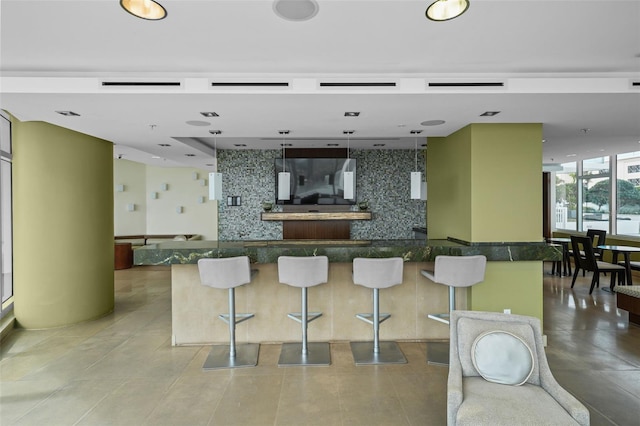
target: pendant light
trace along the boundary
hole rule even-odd
[[[417,139],[417,135],[423,131],[417,130],[412,130],[410,133],[414,135],[415,147],[415,165],[414,170],[416,171],[411,172],[411,184],[410,199],[421,199],[422,173],[418,169],[418,164],[417,157],[418,159]]]
[[[355,198],[354,184],[355,180],[355,173],[351,171],[343,171],[343,193],[344,191],[343,199],[351,200]],[[345,170],[350,164],[350,135],[354,133],[354,130],[347,130],[342,133],[347,135],[347,160],[345,164]]]
[[[166,9],[161,5],[155,1],[151,0],[120,0],[120,5],[129,13],[139,18],[149,20],[159,20],[164,19],[167,15]]]
[[[211,130],[210,133],[214,135],[215,166],[215,172],[209,173],[209,200],[222,200],[222,173],[218,173],[218,162],[217,139],[217,135],[223,133],[219,130]]]
[[[282,137],[282,157],[283,171],[278,173],[278,200],[290,200],[290,173],[286,172],[286,158],[285,141],[284,136],[289,134],[290,130],[282,130],[278,132]]]
[[[436,0],[427,8],[426,13],[427,18],[434,21],[445,21],[453,19],[464,13],[469,7],[469,0]]]

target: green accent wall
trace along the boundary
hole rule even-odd
[[[428,190],[427,221],[429,240],[452,238],[474,243],[493,242],[542,242],[542,125],[538,123],[517,124],[471,124],[446,137],[428,138],[427,174]],[[500,312],[510,308],[512,313],[534,316],[542,319],[542,283],[543,261],[491,262],[487,266],[485,281],[468,289],[468,309]]]
[[[114,307],[113,186],[113,148],[110,142],[42,122],[22,122],[13,119],[14,260],[14,312],[19,325],[25,328],[47,328],[63,326],[96,318],[111,312]]]

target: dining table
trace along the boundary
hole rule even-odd
[[[618,264],[618,260],[619,254],[623,255],[624,264],[626,271],[626,277],[625,281],[626,285],[633,285],[632,280],[630,255],[633,253],[640,253],[640,247],[629,246],[619,245],[598,245],[597,248],[603,250],[608,250],[612,252],[612,264]]]

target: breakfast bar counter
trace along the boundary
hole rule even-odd
[[[485,254],[490,262],[530,263],[542,270],[542,260],[556,260],[562,256],[561,247],[542,243],[501,243],[469,244],[447,240],[388,240],[380,241],[344,240],[332,241],[289,240],[285,241],[208,241],[170,242],[142,247],[134,250],[134,264],[139,265],[172,265],[172,345],[224,343],[228,341],[228,326],[217,318],[218,314],[227,312],[227,292],[201,285],[197,265],[198,258],[249,256],[253,268],[259,271],[252,282],[236,289],[237,312],[252,312],[256,319],[240,324],[236,332],[238,342],[292,342],[300,339],[299,324],[287,318],[287,313],[300,311],[300,290],[278,282],[277,259],[280,255],[297,256],[327,255],[330,261],[328,282],[308,289],[310,310],[323,312],[323,316],[311,324],[309,330],[310,341],[361,341],[370,339],[370,325],[355,319],[355,314],[371,312],[371,289],[352,284],[352,258],[361,257],[377,258],[388,257],[400,257],[404,259],[403,284],[382,290],[380,310],[393,316],[380,327],[381,339],[416,341],[448,339],[448,326],[427,319],[427,313],[446,312],[448,305],[448,292],[444,286],[433,283],[420,274],[420,269],[432,269],[434,257],[440,254],[459,255]],[[459,308],[467,306],[467,293],[462,290],[458,296]]]

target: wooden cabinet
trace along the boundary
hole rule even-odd
[[[316,240],[329,239],[350,239],[350,225],[352,220],[372,220],[372,212],[364,211],[355,212],[348,211],[344,212],[262,212],[261,219],[267,221],[283,221],[283,239],[312,239]]]

